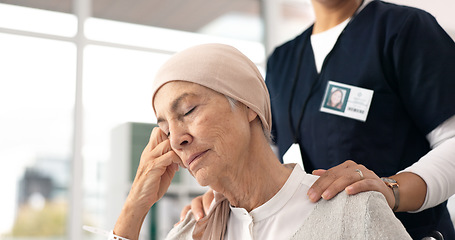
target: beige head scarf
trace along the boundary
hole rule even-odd
[[[222,44],[204,44],[189,48],[176,54],[169,59],[158,71],[153,85],[152,106],[154,103],[154,98],[156,93],[160,87],[169,82],[178,80],[196,83],[206,87],[239,101],[257,113],[265,129],[270,131],[272,122],[270,104],[269,94],[262,76],[253,62],[238,50],[234,47]]]

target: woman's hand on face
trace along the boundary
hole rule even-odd
[[[162,130],[156,127],[152,131],[149,142],[143,151],[141,157],[137,172],[131,189],[128,197],[128,201],[133,201],[138,207],[142,207],[146,211],[163,196],[169,187],[174,176],[180,165],[183,166],[182,161],[171,148],[169,140]]]
[[[394,206],[395,200],[392,190],[384,184],[384,183],[375,173],[364,166],[356,163],[353,161],[349,160],[328,170],[314,170],[312,174],[320,176],[318,180],[312,185],[308,192],[308,196],[312,202],[317,202],[321,197],[326,200],[328,200],[332,198],[342,191],[345,190],[350,196],[361,192],[372,191],[377,191],[382,193],[385,197],[391,209]]]
[[[129,194],[114,228],[114,233],[129,239],[138,239],[139,234],[143,221],[151,206],[161,198],[167,190],[177,170],[182,163],[180,159],[171,148],[169,140],[163,132],[158,128],[154,128],[151,134],[149,142],[143,151],[141,157],[137,172]]]

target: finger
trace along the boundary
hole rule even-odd
[[[193,213],[193,215],[197,221],[204,217],[204,212],[203,205],[202,196],[197,196],[199,197],[194,198],[191,203],[191,209]]]
[[[363,192],[371,191],[375,191],[380,192],[387,197],[388,193],[391,192],[389,187],[386,186],[383,181],[379,178],[375,179],[364,179],[366,180],[356,182],[346,187],[345,191],[350,195],[354,195]],[[392,194],[393,196],[393,191]]]
[[[347,174],[343,176],[338,178],[329,185],[324,191],[321,195],[322,199],[328,200],[332,198],[338,194],[338,193],[343,191],[348,186],[358,181],[360,181],[358,182],[366,181],[361,179],[357,172],[355,172],[351,174]]]
[[[183,221],[186,216],[188,212],[191,208],[191,205],[186,205],[182,210],[180,216],[180,221],[174,225],[177,225]]]
[[[148,145],[146,147],[143,152],[143,155],[147,155],[149,151],[152,155],[148,157],[158,157],[170,151],[173,151],[171,147],[170,142],[168,138],[164,132],[158,127],[155,127],[152,131],[149,141]],[[179,166],[184,167],[185,167],[182,161],[180,160],[181,161],[177,162]],[[144,158],[148,158],[147,156]]]
[[[206,215],[208,214],[211,204],[212,203],[214,198],[214,194],[213,190],[209,189],[202,197],[202,201],[203,207],[204,210]]]
[[[371,191],[376,191],[380,190],[375,183],[376,181],[372,179],[366,179],[362,181],[355,182],[345,188],[345,191],[350,195],[354,195],[362,192]]]
[[[322,169],[319,169],[315,170],[311,173],[314,175],[320,176],[326,172],[327,170]]]
[[[312,202],[317,202],[330,185],[339,178],[344,176],[348,172],[355,172],[354,168],[359,165],[354,162],[348,159],[347,161],[328,170],[315,170],[316,173],[321,173],[320,177],[316,180],[310,188],[307,194]],[[347,186],[346,184],[342,189]]]
[[[155,146],[150,153],[151,156],[155,158],[165,154],[170,151],[172,151],[171,145],[170,144],[170,140],[168,139],[166,139]]]
[[[159,143],[155,149],[150,153],[152,157],[157,157],[157,158],[170,152],[174,153],[176,158],[174,159],[174,163],[179,164],[177,165],[183,168],[187,168],[186,167],[181,159],[174,151],[171,146],[170,141],[169,139],[165,139],[163,142]]]
[[[158,127],[154,127],[156,128],[153,128],[149,138],[149,141],[145,147],[142,153],[141,158],[142,160],[142,156],[147,153],[152,151],[161,143],[165,140],[162,135],[164,134]]]
[[[322,199],[328,200],[332,198],[342,191],[346,189],[346,187],[356,182],[360,182],[368,178],[376,180],[380,180],[379,179],[376,174],[362,165],[354,165],[347,168],[342,172],[340,171],[337,179],[330,184],[324,191],[321,195]]]
[[[152,205],[162,197],[169,187],[172,180],[175,175],[175,173],[178,169],[177,163],[175,163],[180,161],[174,152],[171,151],[160,157],[149,161],[142,159],[136,174],[132,189],[129,193],[134,192],[133,196],[134,195],[139,196],[139,199],[143,199]]]
[[[169,169],[173,170],[177,170],[178,168],[178,166],[181,162],[180,158],[172,151],[170,151],[166,153],[154,159],[154,160],[150,162],[150,168],[161,169],[159,168],[168,170],[167,169],[169,166]]]
[[[174,163],[171,165],[173,172],[174,170],[174,173],[178,171],[179,169],[179,164],[178,163]]]
[[[154,128],[151,135],[151,139],[147,146],[144,149],[141,156],[139,165],[137,170],[136,177],[137,177],[143,174],[146,170],[150,171],[152,167],[149,165],[155,166],[160,157],[169,152],[170,147],[167,145],[171,145],[168,142],[164,141],[159,144],[151,151],[149,151],[152,140],[155,136],[153,135],[158,134]],[[168,163],[166,166],[170,165],[172,163]],[[175,158],[171,160],[175,161]],[[166,158],[160,158],[162,159],[160,160],[164,159]]]
[[[352,195],[354,195],[362,192],[373,191],[381,192],[385,197],[391,209],[392,208],[393,208],[395,202],[395,198],[391,189],[384,184],[382,180],[378,178],[379,179],[364,179],[366,180],[356,182],[348,186],[347,186],[345,190],[347,194]]]
[[[154,127],[152,131],[150,136],[149,143],[150,144],[148,150],[151,151],[159,144],[167,139],[168,139],[164,132],[158,127]]]
[[[140,163],[135,179],[143,177],[149,178],[150,177],[158,177],[162,179],[166,179],[170,182],[174,176],[176,171],[178,170],[178,166],[176,166],[181,160],[173,151],[169,151],[163,155],[156,158],[148,158],[143,156]]]
[[[144,161],[156,159],[162,159],[160,158],[170,152],[174,153],[173,155],[172,153],[173,159],[172,157],[172,162],[177,164],[180,166],[184,166],[182,160],[178,157],[172,149],[170,143],[169,139],[166,139],[160,143],[150,152],[145,151],[143,157]]]
[[[320,200],[323,193],[336,179],[338,177],[330,171],[327,171],[321,175],[313,184],[310,188],[307,194],[308,194],[309,198],[312,202],[316,202]]]
[[[177,158],[175,154],[174,152],[169,152],[162,156],[166,158],[164,161],[160,161],[154,166],[152,163],[149,171],[151,174],[149,175],[150,179],[156,183],[154,184],[159,184],[158,193],[158,200],[162,197],[168,189],[178,169],[178,165],[172,160]],[[175,156],[169,156],[174,154]],[[159,178],[155,177],[159,176]]]

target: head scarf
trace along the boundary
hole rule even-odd
[[[255,64],[237,49],[231,46],[222,44],[204,44],[189,48],[178,53],[171,57],[157,72],[153,86],[152,105],[154,105],[154,100],[156,92],[165,84],[169,82],[178,80],[196,83],[203,86],[225,95],[235,100],[239,101],[257,113],[265,130],[270,131],[272,121],[269,94],[267,88],[263,79]]]

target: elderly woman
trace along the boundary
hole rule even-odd
[[[179,165],[187,168],[201,186],[210,186],[215,192],[215,198],[207,216],[197,222],[189,212],[185,220],[171,230],[167,239],[396,239],[410,239],[403,226],[394,216],[383,195],[377,192],[367,192],[352,196],[342,193],[330,201],[311,202],[305,194],[317,177],[306,173],[297,165],[281,165],[269,144],[271,121],[270,105],[268,92],[260,73],[252,62],[235,48],[220,44],[207,44],[190,48],[177,54],[162,66],[155,79],[152,102],[159,126],[153,130],[148,144],[143,152],[135,180],[114,229],[117,238],[137,239],[141,225],[150,207],[164,195]]]

